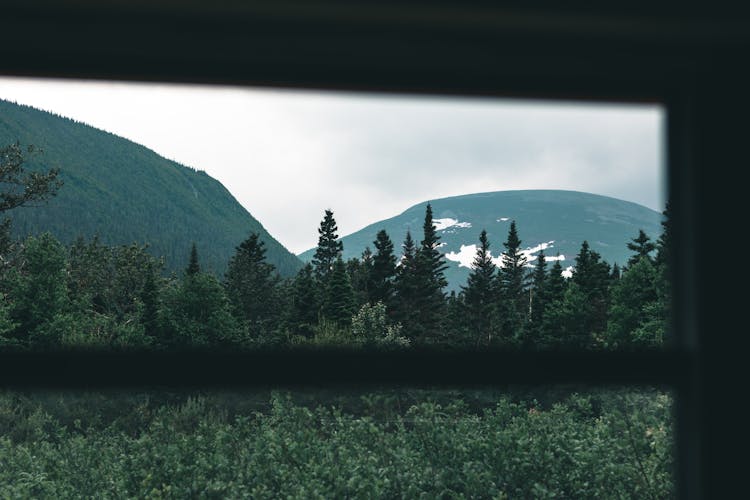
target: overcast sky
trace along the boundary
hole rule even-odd
[[[292,252],[299,253],[317,244],[317,228],[326,208],[332,208],[342,237],[378,220],[394,216],[416,203],[448,196],[488,191],[526,189],[569,189],[595,193],[632,201],[660,211],[664,205],[664,109],[654,105],[588,105],[519,100],[394,97],[381,95],[200,86],[37,80],[0,77],[0,97],[67,116],[143,144],[165,157],[204,171],[224,184],[237,200]]]

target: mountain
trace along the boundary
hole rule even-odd
[[[12,220],[14,235],[21,236],[48,231],[67,244],[79,237],[90,238],[98,234],[104,244],[148,243],[152,254],[165,257],[167,269],[179,271],[187,264],[190,247],[195,242],[202,267],[221,276],[236,247],[252,232],[258,232],[267,249],[267,258],[285,277],[294,274],[301,266],[301,262],[277,241],[245,210],[222,184],[205,173],[163,158],[149,149],[118,136],[75,121],[30,107],[0,100],[0,146],[18,141],[22,146],[31,145],[41,149],[42,153],[30,155],[25,167],[31,170],[58,167],[64,184],[56,197],[38,207],[16,209],[6,213]]]
[[[450,284],[446,290],[458,290],[466,282],[482,228],[487,231],[493,257],[498,257],[504,249],[503,244],[507,239],[510,222],[514,220],[531,266],[542,248],[549,261],[558,255],[564,268],[569,271],[584,240],[610,264],[625,264],[631,254],[626,245],[642,228],[654,241],[660,236],[662,215],[658,212],[634,203],[599,195],[581,192],[557,190],[519,190],[482,193],[451,197],[431,201],[435,225],[441,238],[441,250],[445,254],[449,267],[445,274]],[[373,242],[378,231],[385,228],[399,252],[407,230],[411,231],[413,239],[418,242],[422,239],[426,202],[413,206],[397,216],[375,223],[342,238],[345,258],[359,257],[366,246],[374,251]],[[298,255],[304,261],[311,261],[315,248]]]

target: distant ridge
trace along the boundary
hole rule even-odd
[[[522,242],[532,264],[542,248],[549,259],[559,253],[563,268],[573,267],[575,257],[585,239],[608,263],[626,264],[631,252],[625,246],[642,229],[655,241],[661,230],[662,214],[638,204],[605,196],[582,192],[561,190],[518,190],[477,193],[438,199],[430,201],[438,233],[441,237],[441,250],[447,256],[449,267],[445,274],[449,282],[448,290],[458,290],[468,277],[470,264],[473,259],[480,232],[485,229],[491,244],[492,257],[497,257],[504,250],[503,243],[507,238],[510,221],[515,219]],[[408,229],[416,242],[421,241],[426,201],[409,208],[397,216],[375,223],[342,238],[345,258],[359,257],[366,246],[374,251],[373,242],[378,231],[385,228],[393,242],[398,254]],[[314,252],[314,248],[298,255],[304,261],[310,261]]]
[[[97,234],[105,244],[149,243],[152,254],[165,257],[168,270],[179,271],[186,265],[191,244],[195,241],[203,268],[221,276],[236,247],[252,232],[258,232],[266,245],[268,260],[285,276],[293,275],[301,266],[301,261],[274,239],[252,215],[245,210],[222,184],[205,173],[164,158],[145,147],[111,133],[44,111],[0,99],[0,146],[18,142],[23,146],[32,144],[43,150],[42,154],[31,156],[26,166],[32,169],[59,167],[64,184],[57,197],[40,207],[15,209],[7,214],[13,221],[13,234],[20,236],[48,231],[65,243],[70,243],[79,236],[90,238]]]

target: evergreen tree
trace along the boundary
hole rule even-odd
[[[546,304],[542,316],[541,322],[538,326],[539,328],[536,332],[536,340],[538,348],[561,347],[563,343],[563,338],[558,323],[564,310],[564,302],[568,286],[568,282],[562,273],[563,269],[559,259],[557,259],[552,266],[545,280],[545,294]],[[569,301],[570,304],[575,297],[572,297]]]
[[[580,293],[584,294],[585,298],[582,323],[586,328],[592,339],[605,331],[607,324],[607,316],[609,304],[610,278],[611,270],[609,265],[603,261],[597,252],[590,250],[588,242],[584,241],[576,258],[576,263],[573,273],[572,282],[576,284]]]
[[[529,346],[538,344],[541,334],[543,317],[548,301],[547,283],[548,279],[547,266],[546,258],[543,249],[539,253],[532,277],[532,285],[529,291],[529,320],[527,326],[527,330],[526,341]]]
[[[567,350],[581,350],[589,348],[592,343],[592,330],[590,326],[590,318],[587,295],[577,283],[570,281],[561,299],[550,302],[544,313],[540,347]]]
[[[559,259],[559,254],[557,254],[558,259],[554,261],[546,281],[546,288],[548,301],[552,301],[562,299],[564,293],[568,283],[563,275],[563,269]]]
[[[416,337],[419,330],[418,325],[419,319],[417,313],[419,305],[418,293],[419,293],[416,275],[416,246],[409,231],[408,230],[402,248],[402,256],[399,264],[396,270],[395,289],[396,293],[395,308],[395,319],[402,324],[404,333],[412,342]]]
[[[277,295],[275,291],[279,281],[274,266],[266,261],[266,251],[264,242],[260,240],[258,233],[251,233],[248,238],[236,247],[235,254],[230,260],[225,276],[224,285],[235,315],[248,326],[250,334],[256,337],[268,334],[274,328],[279,316]]]
[[[360,309],[363,305],[367,303],[369,298],[370,276],[372,269],[372,255],[369,247],[366,247],[362,254],[361,259],[353,258],[349,259],[346,263],[346,269],[352,285],[355,311]]]
[[[671,258],[673,241],[672,230],[673,223],[670,216],[670,204],[668,202],[663,213],[662,226],[662,232],[656,244],[657,252],[655,262],[657,269],[657,282],[658,304],[652,307],[649,311],[652,317],[652,321],[648,322],[648,325],[654,325],[658,328],[660,326],[664,329],[663,334],[664,342],[669,342],[671,339],[671,331],[669,325],[668,319],[671,313],[672,295],[672,289],[671,284],[673,271]],[[644,337],[656,338],[659,335],[644,335]]]
[[[377,234],[374,244],[376,251],[374,256],[370,281],[369,299],[371,303],[381,302],[386,306],[386,310],[390,313],[393,306],[393,301],[395,288],[394,282],[396,274],[396,259],[393,244],[385,230],[380,230]]]
[[[628,249],[636,253],[629,259],[627,266],[630,267],[638,262],[642,258],[646,258],[653,262],[651,254],[656,248],[656,246],[646,234],[643,230],[639,230],[639,235],[627,244]]]
[[[499,298],[498,309],[500,316],[502,342],[520,343],[528,301],[525,294],[526,286],[526,257],[521,251],[521,243],[517,231],[515,221],[511,221],[507,240],[503,243],[505,250],[502,254],[501,260],[502,264],[497,277],[497,286]]]
[[[478,248],[466,286],[462,287],[466,313],[465,321],[468,325],[477,345],[483,344],[488,345],[492,344],[493,326],[493,311],[495,303],[495,291],[494,286],[495,266],[489,250],[490,244],[485,230],[482,230],[479,238],[480,244]]]
[[[455,346],[476,347],[478,343],[482,339],[478,337],[475,329],[469,326],[467,319],[467,308],[465,300],[465,293],[462,292],[457,295],[455,291],[451,291],[446,300],[446,312],[443,330],[444,330],[446,339],[450,346]]]
[[[198,255],[196,245],[197,244],[193,243],[191,248],[188,266],[185,268],[185,273],[190,276],[198,274],[201,271],[198,259]]]
[[[347,272],[345,264],[340,255],[334,263],[327,285],[323,306],[323,316],[327,319],[339,325],[346,325],[351,322],[351,318],[355,311],[354,295],[350,278]]]
[[[293,333],[312,338],[314,334],[314,329],[318,322],[319,316],[320,303],[318,289],[314,275],[312,264],[308,263],[300,270],[294,280],[292,287],[293,294],[288,321]]]
[[[642,256],[639,261],[632,265],[613,286],[612,293],[612,303],[607,327],[606,346],[612,348],[625,348],[651,346],[660,345],[663,339],[663,328],[654,328],[653,323],[648,329],[650,338],[636,338],[636,331],[649,321],[653,322],[658,319],[658,312],[653,309],[659,306],[657,289],[658,271],[647,256]]]
[[[415,258],[415,274],[418,303],[416,312],[419,319],[417,325],[417,342],[426,342],[439,338],[441,334],[440,328],[445,304],[445,295],[442,289],[448,284],[443,272],[447,269],[443,254],[438,250],[440,238],[437,234],[433,221],[431,205],[427,203],[423,228],[424,236]]]
[[[657,253],[656,258],[656,264],[659,265],[666,266],[670,261],[670,251],[673,239],[672,232],[672,223],[670,215],[670,205],[668,201],[665,209],[663,212],[663,218],[661,222],[662,232],[657,241],[656,246]]]
[[[342,256],[343,250],[343,243],[338,241],[337,226],[331,210],[326,209],[324,217],[318,230],[319,236],[317,248],[312,261],[315,272],[316,278],[320,281],[325,284],[333,269],[334,264],[338,258]]]

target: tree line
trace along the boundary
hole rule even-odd
[[[107,347],[112,348],[226,348],[295,345],[438,346],[589,349],[653,347],[664,343],[669,291],[666,277],[668,217],[664,221],[664,232],[655,244],[643,231],[627,245],[634,253],[625,267],[611,266],[583,241],[570,279],[564,278],[559,259],[550,267],[542,250],[529,268],[515,222],[511,224],[499,267],[492,261],[486,232],[482,231],[472,270],[460,293],[445,294],[445,262],[428,203],[425,214],[422,239],[418,244],[408,231],[399,256],[388,234],[382,229],[373,242],[374,252],[366,248],[361,257],[344,261],[332,210],[327,210],[318,230],[319,239],[314,258],[291,279],[282,279],[265,257],[265,245],[254,232],[237,247],[222,279],[204,271],[194,245],[184,271],[164,276],[164,260],[152,257],[144,245],[105,246],[96,237],[88,241],[80,238],[67,248],[48,233],[18,241],[5,237],[0,274],[0,344],[7,348]]]

